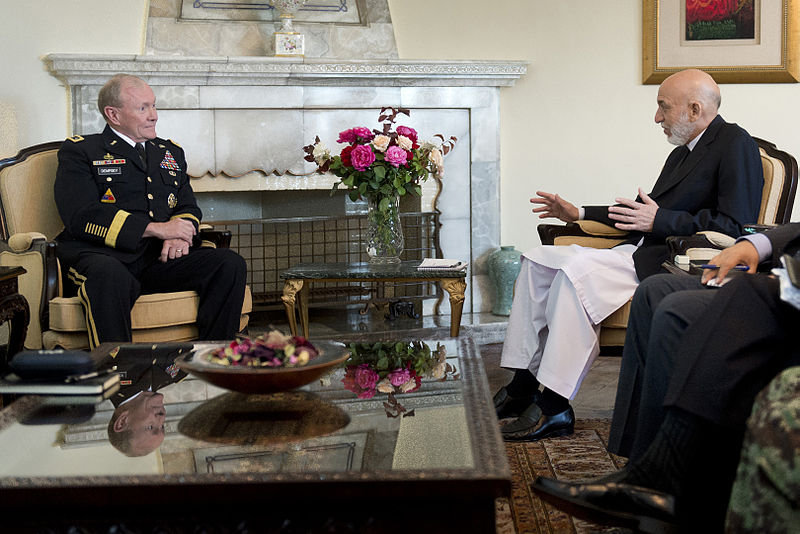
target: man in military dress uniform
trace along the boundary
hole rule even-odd
[[[103,133],[68,138],[57,153],[59,162],[55,186],[55,200],[65,229],[56,239],[59,244],[57,251],[65,275],[75,288],[84,307],[91,348],[105,341],[131,341],[131,308],[140,294],[192,290],[199,294],[198,325],[200,339],[231,339],[238,330],[245,289],[246,263],[232,250],[195,247],[201,214],[190,185],[183,150],[174,142],[156,137],[155,125],[158,119],[153,90],[142,80],[131,75],[119,74],[111,78],[99,92],[98,106],[107,123]]]
[[[157,391],[167,386],[180,381],[188,375],[174,363],[177,358],[191,350],[192,344],[157,344],[148,349],[139,349],[138,346],[118,347],[111,351],[105,363],[116,367],[116,372],[120,374],[120,389],[110,398],[115,408],[108,425],[109,442],[118,450],[127,456],[142,456],[148,454],[160,446],[165,437],[166,412],[163,395]]]

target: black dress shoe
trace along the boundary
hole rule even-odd
[[[520,397],[514,397],[509,394],[506,387],[502,387],[493,397],[494,405],[498,419],[513,417],[518,417],[527,408],[538,400],[540,393],[538,390],[532,395]]]
[[[549,416],[542,414],[538,405],[533,405],[516,420],[501,428],[501,433],[504,440],[509,441],[536,441],[547,438],[570,435],[574,433],[575,416],[571,406],[561,413]]]
[[[653,489],[621,483],[592,484],[569,483],[539,476],[531,485],[532,490],[544,500],[571,515],[597,524],[629,528],[638,531],[656,534],[676,534],[678,530],[675,513],[675,502],[673,496]]]

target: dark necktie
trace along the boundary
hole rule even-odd
[[[671,172],[669,176],[673,177],[677,174],[680,168],[683,164],[687,158],[691,151],[689,149],[686,145],[680,146],[681,152],[676,163]]]
[[[140,159],[143,164],[146,168],[147,163],[146,152],[143,143],[137,143],[136,145],[136,149],[138,153]]]

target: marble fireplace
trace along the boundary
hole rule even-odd
[[[117,71],[135,74],[146,80],[155,90],[159,112],[158,135],[176,140],[185,149],[193,185],[207,221],[263,219],[267,217],[318,214],[330,209],[347,211],[348,207],[331,206],[329,191],[336,177],[313,174],[314,166],[304,160],[302,148],[318,137],[337,153],[337,132],[353,126],[379,127],[377,120],[381,106],[407,107],[412,113],[397,122],[415,128],[425,140],[439,133],[459,138],[455,148],[446,159],[442,191],[436,203],[440,214],[440,242],[444,257],[470,260],[470,279],[464,312],[490,311],[492,291],[486,273],[485,256],[500,245],[499,89],[511,85],[526,72],[526,63],[510,61],[415,61],[399,60],[302,58],[52,54],[44,58],[48,70],[69,89],[73,133],[99,132],[104,124],[96,106],[97,93],[102,84]],[[436,194],[434,180],[428,180],[422,200],[422,211],[430,210]]]

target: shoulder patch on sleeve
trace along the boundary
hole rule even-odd
[[[75,135],[70,137],[67,139],[73,142],[76,143],[83,141],[84,141],[84,137],[79,135]]]
[[[180,148],[182,148],[180,144],[179,144],[173,140],[172,139],[168,139],[169,142]]]

